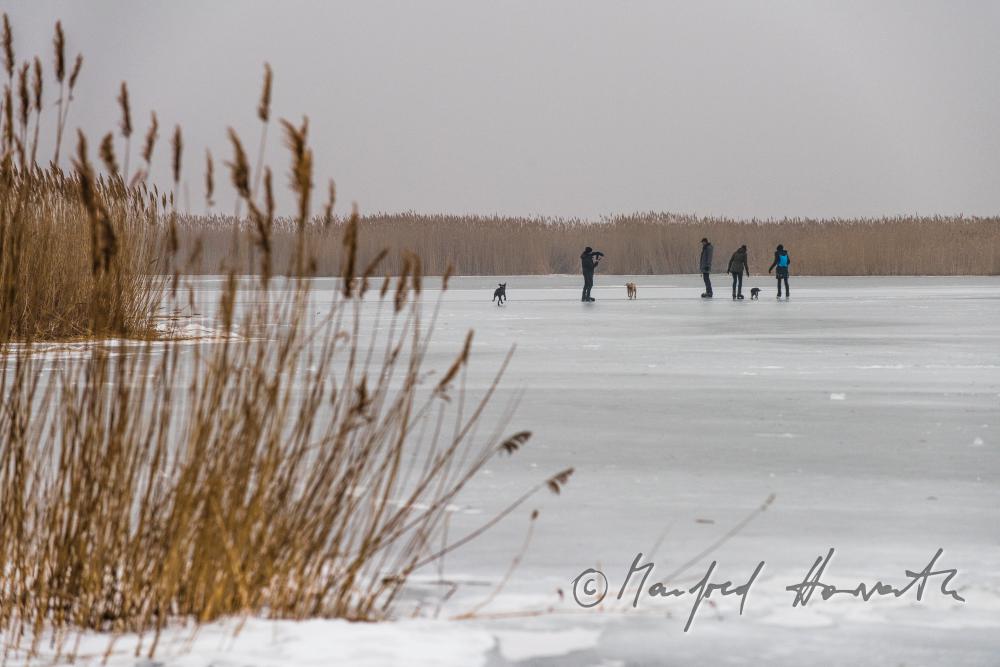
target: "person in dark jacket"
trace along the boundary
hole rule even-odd
[[[594,272],[597,267],[600,260],[603,256],[603,253],[594,250],[588,246],[581,255],[581,263],[584,282],[582,297],[581,301],[586,302],[592,302],[597,301],[589,295],[593,285],[593,280]]]
[[[784,249],[783,245],[779,244],[776,249],[774,256],[774,260],[768,270],[769,274],[772,270],[777,269],[776,273],[777,283],[777,298],[780,299],[782,295],[782,280],[784,282],[786,298],[790,297],[790,290],[788,281],[790,258],[787,251]]]
[[[729,262],[727,270],[733,277],[732,292],[733,299],[743,299],[742,290],[742,275],[744,271],[749,278],[750,275],[748,266],[747,249],[746,245],[742,245],[733,254]]]
[[[702,294],[702,298],[713,298],[713,291],[710,278],[711,267],[713,256],[713,246],[706,237],[701,240],[702,246],[699,262],[699,268],[704,280],[706,291]]]

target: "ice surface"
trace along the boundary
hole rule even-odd
[[[598,276],[592,304],[582,304],[577,276],[456,278],[445,295],[428,365],[444,369],[459,351],[467,329],[476,329],[468,386],[485,388],[511,345],[518,349],[485,421],[499,420],[511,399],[524,392],[509,430],[531,430],[535,435],[520,453],[497,460],[459,499],[451,530],[457,536],[548,475],[571,465],[576,472],[560,497],[541,496],[492,531],[446,558],[443,572],[461,591],[441,611],[440,620],[403,621],[375,626],[323,621],[295,625],[253,621],[224,653],[205,648],[225,634],[220,627],[208,628],[190,652],[161,658],[168,665],[390,664],[537,665],[658,664],[918,664],[985,665],[1000,660],[1000,278],[792,278],[792,300],[775,300],[773,279],[753,276],[744,287],[761,286],[761,300],[730,301],[724,276],[716,278],[716,299],[701,300],[701,276]],[[616,591],[637,551],[656,564],[651,584],[717,540],[774,493],[774,503],[736,535],[669,583],[688,588],[717,560],[716,576],[741,583],[761,560],[767,562],[739,617],[736,597],[705,601],[690,632],[682,631],[691,604],[687,599],[641,599],[636,609],[608,598],[603,606],[585,611],[570,600],[571,581],[586,567],[602,569]],[[905,583],[904,569],[921,570],[939,547],[945,549],[937,567],[959,569],[953,585],[967,600],[964,605],[939,595],[934,579],[920,604],[913,599],[829,600],[794,609],[786,585],[802,580],[813,561],[833,546],[837,552],[823,580],[846,587],[862,582]],[[472,621],[446,621],[482,601],[508,568],[524,537],[531,508],[542,510],[530,548],[503,593]],[[441,597],[436,570],[415,579],[412,599]],[[196,283],[207,313],[217,298],[221,280],[206,278]],[[336,281],[318,280],[316,312],[329,308]],[[508,283],[506,307],[491,304],[492,289],[502,280]],[[626,301],[624,282],[638,283],[638,300]]]

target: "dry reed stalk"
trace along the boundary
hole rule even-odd
[[[130,143],[133,130],[131,115],[131,109],[129,99],[127,84],[123,81],[120,86],[120,91],[117,99],[121,114],[121,118],[119,124],[120,131],[125,141],[124,169],[123,174],[124,180],[129,181],[129,175]],[[155,114],[153,120],[155,125]]]
[[[261,122],[261,134],[257,159],[254,175],[253,194],[257,194],[262,174],[270,116],[272,82],[273,78],[271,68],[268,63],[264,63],[264,77],[262,85],[261,97],[258,105],[257,112],[258,117]]]
[[[37,150],[39,138],[42,107],[43,91],[43,80],[42,65],[40,59],[36,56],[33,62],[32,91],[32,96],[35,114],[35,125],[30,156],[30,161],[33,166],[36,162],[37,158]]]

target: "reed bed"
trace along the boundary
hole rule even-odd
[[[144,184],[159,129],[155,115],[146,134],[141,166],[130,172],[127,151],[133,131],[126,85],[119,95],[124,156],[117,155],[110,134],[99,144],[104,176],[90,163],[86,138],[78,134],[72,173],[59,170],[58,144],[51,166],[43,170],[16,138],[4,145],[4,297],[0,359],[0,631],[4,661],[73,657],[79,632],[140,633],[139,652],[153,657],[164,629],[248,614],[290,619],[323,617],[376,621],[391,616],[410,575],[478,536],[541,491],[559,493],[573,469],[550,474],[465,535],[446,530],[450,508],[488,460],[518,452],[531,438],[526,430],[503,438],[505,421],[489,429],[478,425],[500,379],[473,397],[462,383],[472,355],[472,331],[448,368],[428,369],[425,360],[438,306],[422,300],[423,260],[409,250],[398,258],[393,279],[380,281],[388,251],[362,256],[363,233],[356,214],[336,224],[341,283],[334,304],[317,318],[312,282],[319,261],[309,244],[313,175],[307,123],[280,122],[297,210],[294,220],[276,222],[271,170],[260,161],[252,168],[240,137],[230,130],[231,158],[224,164],[246,216],[246,234],[254,249],[254,287],[245,288],[231,269],[212,317],[212,336],[182,342],[168,328],[152,329],[158,312],[181,321],[196,303],[183,267],[198,256],[197,247],[182,248],[183,229],[170,194]],[[62,93],[58,116],[64,117],[79,65],[67,75],[62,28],[56,25],[54,70]],[[175,192],[181,179],[184,144],[179,127],[169,140]],[[271,72],[267,69],[260,107],[261,147],[267,142]],[[59,271],[85,283],[65,299]],[[334,190],[330,187],[321,222],[333,228]],[[46,342],[65,337],[78,339],[70,355]],[[205,165],[209,199],[216,185],[212,157]],[[5,52],[12,53],[11,32],[5,16]],[[18,273],[29,271],[44,284],[36,287]],[[12,110],[9,84],[4,115]]]
[[[156,276],[156,229],[149,221],[155,216],[156,196],[143,183],[128,189],[114,163],[110,134],[102,144],[101,152],[110,169],[105,177],[97,174],[88,157],[86,140],[79,136],[73,170],[65,173],[58,165],[64,129],[83,60],[79,55],[68,72],[62,28],[57,23],[54,41],[55,61],[49,86],[57,89],[59,97],[55,107],[56,149],[48,168],[38,164],[39,136],[46,82],[40,58],[16,66],[11,28],[5,16],[3,27],[4,66],[8,79],[0,105],[0,331],[0,344],[14,340],[72,338],[115,335],[148,336],[153,328],[153,316],[159,300],[159,280]]]
[[[580,253],[588,245],[607,253],[601,271],[630,275],[697,273],[701,237],[710,238],[715,246],[717,270],[724,271],[727,255],[744,243],[748,246],[752,272],[766,272],[776,245],[781,243],[792,253],[796,275],[1000,275],[1000,218],[935,217],[811,220],[736,220],[653,213],[632,214],[593,221],[503,217],[426,215],[408,213],[364,215],[360,220],[363,258],[387,248],[392,249],[387,265],[391,273],[400,270],[399,249],[409,248],[421,255],[429,274],[442,274],[450,264],[459,275],[505,275],[578,273]],[[252,265],[252,244],[244,223],[230,216],[185,216],[179,222],[181,245],[187,247],[199,244],[203,257],[195,271],[217,273],[224,258],[244,267]],[[309,245],[316,249],[318,274],[339,275],[337,248],[344,220],[326,226],[316,219],[308,227]],[[279,220],[272,239],[276,257],[288,256],[294,246],[291,226]]]

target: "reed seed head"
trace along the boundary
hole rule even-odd
[[[4,146],[6,151],[12,151],[14,144],[14,122],[13,107],[14,107],[11,89],[10,85],[5,86],[4,103]]]
[[[563,486],[567,484],[570,477],[574,473],[574,468],[568,468],[558,473],[547,480],[546,485],[552,493],[559,495]]]
[[[75,87],[78,77],[82,68],[83,60],[82,54],[78,54],[75,60],[74,65],[69,78],[69,88],[71,93]]]
[[[500,446],[500,450],[508,454],[512,454],[519,450],[530,438],[532,434],[528,431],[522,431],[511,436],[504,441]]]
[[[206,203],[207,207],[212,207],[214,204],[213,198],[214,192],[214,165],[212,156],[210,151],[206,150],[206,166],[205,177]]]
[[[43,79],[42,66],[41,60],[36,56],[34,59],[34,63],[32,85],[34,106],[36,113],[40,113],[42,108]]]
[[[118,174],[119,170],[115,155],[113,139],[113,133],[109,132],[103,138],[100,147],[100,152],[101,158],[109,174],[113,175]]]
[[[13,78],[15,63],[12,32],[8,16],[5,12],[3,18],[3,32],[2,37],[4,56],[4,67],[9,80]]]
[[[264,184],[266,215],[269,221],[273,221],[275,213],[275,200],[273,188],[273,181],[271,167],[265,167],[264,176],[263,178]]]
[[[120,92],[117,100],[119,104],[121,112],[121,117],[120,126],[123,137],[127,139],[131,136],[133,129],[127,84],[123,81],[120,87]]]
[[[55,69],[56,79],[60,84],[64,83],[66,70],[65,51],[65,39],[60,20],[55,23],[55,33],[53,41],[55,56]]]
[[[290,185],[293,191],[298,195],[299,221],[300,225],[304,225],[308,218],[310,198],[312,187],[312,151],[307,147],[308,119],[304,118],[301,127],[297,128],[286,120],[282,119],[281,123],[285,133],[285,143],[292,155],[292,167],[290,177]]]
[[[246,153],[238,136],[233,128],[228,128],[228,135],[233,148],[233,160],[227,164],[230,168],[232,182],[238,193],[243,199],[249,201],[251,197],[250,188],[250,169]]]
[[[264,63],[264,77],[260,102],[258,108],[258,116],[261,121],[265,123],[269,122],[270,112],[272,77],[272,71],[269,63]]]
[[[29,82],[30,63],[24,62],[18,73],[19,119],[22,127],[27,127],[31,105]]]
[[[155,112],[151,112],[151,120],[150,125],[145,137],[144,146],[141,155],[147,166],[150,165],[154,150],[158,137],[158,120]]]
[[[173,176],[175,184],[179,183],[181,171],[183,143],[180,125],[176,125],[172,141],[172,162]]]

